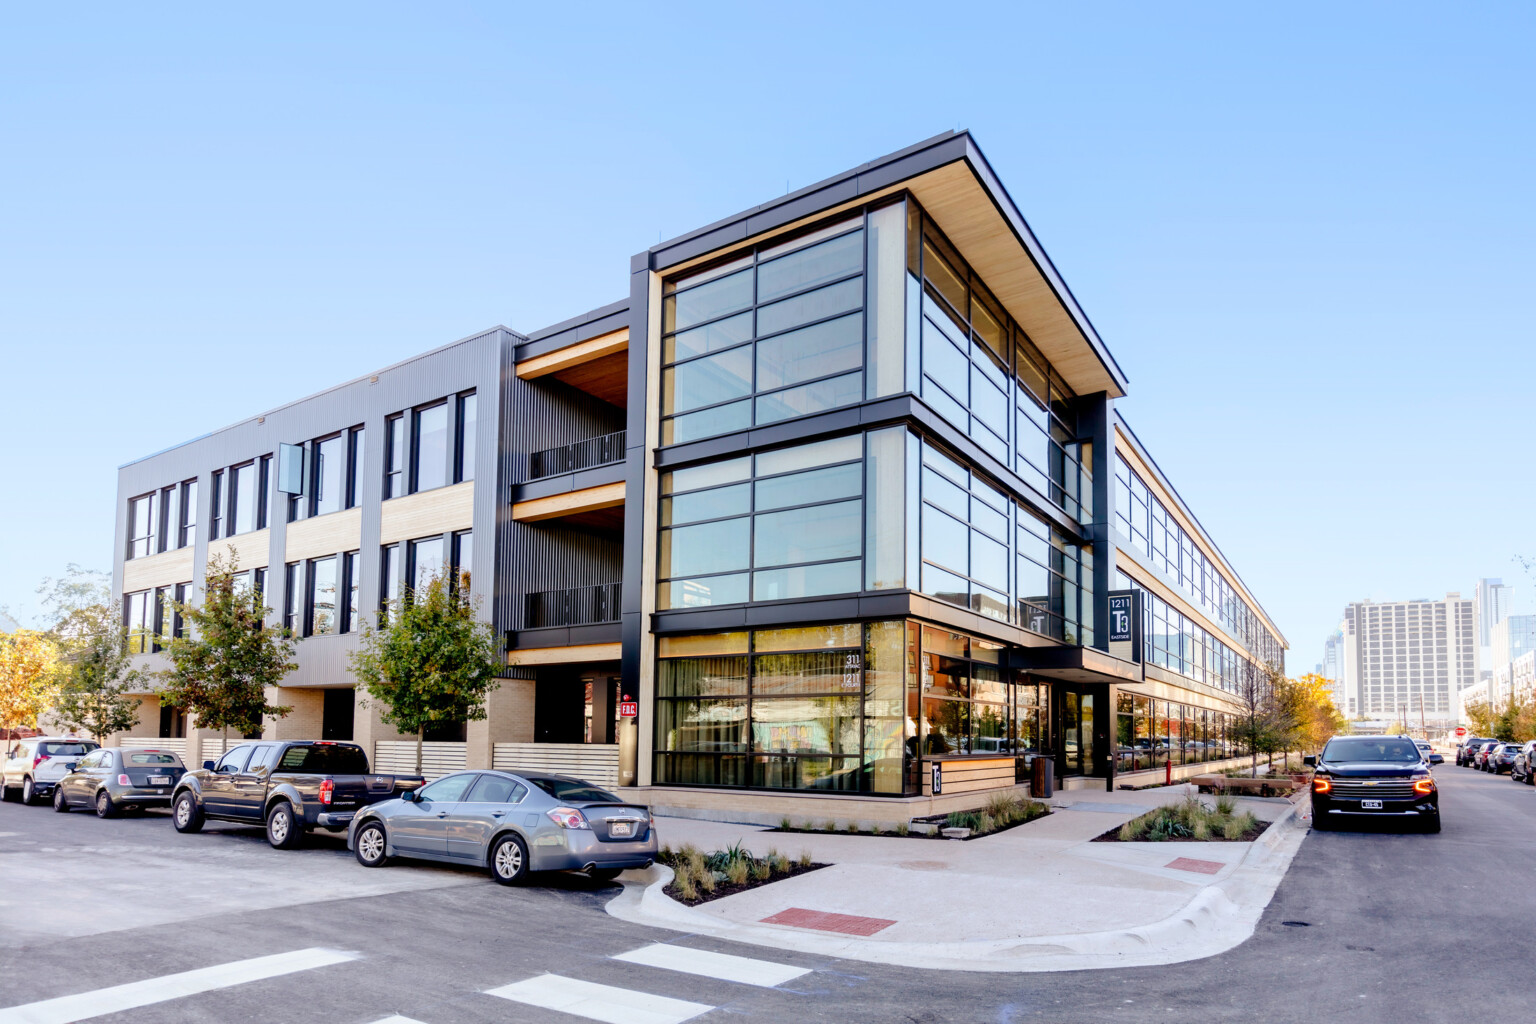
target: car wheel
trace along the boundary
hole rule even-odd
[[[1314,809],[1313,814],[1312,829],[1316,831],[1323,831],[1330,830],[1331,824],[1326,813],[1321,813]]]
[[[1438,810],[1424,821],[1424,832],[1432,834],[1441,832],[1441,820]]]
[[[268,814],[266,825],[267,838],[271,846],[278,849],[292,849],[298,846],[303,836],[303,830],[298,824],[291,804],[284,801],[274,805]]]
[[[366,867],[381,867],[388,862],[386,837],[382,825],[375,822],[370,822],[359,829],[355,841],[355,855],[359,863]]]
[[[176,798],[173,807],[173,824],[177,831],[183,833],[196,833],[201,831],[205,821],[205,815],[196,798],[190,791],[185,791]]]
[[[36,794],[32,778],[28,777],[23,780],[21,791],[21,802],[25,805],[33,805],[36,801]]]
[[[56,812],[61,813],[66,813],[71,809],[65,797],[62,785],[55,787],[53,802],[53,807]]]
[[[118,811],[107,791],[103,789],[98,791],[95,800],[95,811],[98,817],[105,819],[117,816]]]
[[[498,839],[491,850],[488,865],[492,878],[499,883],[505,885],[522,884],[528,873],[528,859],[526,846],[520,837],[513,834],[506,834]]]
[[[620,868],[594,868],[589,873],[589,877],[597,881],[606,882],[611,882],[617,879],[624,869]]]

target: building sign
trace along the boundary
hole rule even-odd
[[[932,784],[931,791],[933,795],[940,795],[942,792],[942,763],[933,763],[931,768],[932,776]]]
[[[1109,621],[1108,654],[1128,662],[1140,662],[1142,657],[1142,608],[1134,590],[1119,590],[1108,593],[1108,617]]]
[[[1133,594],[1127,593],[1117,593],[1109,596],[1110,642],[1132,641]]]
[[[619,705],[619,713],[621,717],[627,717],[632,718],[638,716],[638,702],[634,701],[621,701]]]

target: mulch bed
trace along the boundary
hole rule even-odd
[[[1173,837],[1161,840],[1150,840],[1141,836],[1130,842],[1196,843],[1219,842],[1253,842],[1269,827],[1269,822],[1259,821],[1255,827],[1245,832],[1240,839],[1229,840],[1220,835],[1214,835],[1204,840],[1196,839],[1192,837]],[[1091,842],[1122,842],[1118,835],[1121,827],[1117,826],[1095,837]]]
[[[713,892],[700,891],[698,899],[688,900],[679,895],[675,879],[667,885],[664,891],[667,896],[676,901],[687,906],[696,906],[717,899],[743,892],[799,875],[820,869],[829,865],[822,863],[813,863],[805,867],[793,862],[787,871],[774,873],[770,878],[762,880],[749,879],[738,886],[727,881],[718,881]]]
[[[774,827],[764,830],[769,832],[868,837],[881,837],[951,841],[940,833],[928,834],[912,831],[905,835],[890,830],[879,833],[863,832],[848,832],[841,830],[830,831],[821,829],[790,827]],[[968,841],[998,834],[1043,818],[1049,816],[1052,812],[1048,810],[1043,813],[1031,818],[1009,824],[985,833],[974,832],[962,841]]]

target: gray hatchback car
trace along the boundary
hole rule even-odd
[[[56,811],[66,812],[75,807],[92,807],[100,818],[112,817],[125,809],[141,809],[158,806],[169,806],[173,787],[186,770],[177,753],[162,750],[97,748],[75,762],[54,790],[53,805]]]
[[[520,884],[531,871],[576,870],[609,881],[625,869],[649,866],[658,855],[654,822],[647,806],[625,803],[611,793],[576,778],[550,774],[494,771],[467,771],[448,775],[398,799],[375,804],[358,813],[348,832],[348,846],[365,867],[379,867],[393,857],[416,858],[485,867],[497,883]]]

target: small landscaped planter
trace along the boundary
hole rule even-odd
[[[904,838],[959,839],[974,839],[1008,830],[1049,814],[1049,806],[1039,801],[1012,796],[993,797],[983,809],[915,817],[890,829],[876,826],[868,830],[859,830],[857,822],[849,821],[840,829],[836,821],[817,822],[813,821],[795,822],[788,818],[783,819],[775,831],[789,833],[891,836]]]
[[[755,856],[738,843],[725,850],[706,853],[688,844],[676,850],[663,846],[656,859],[673,869],[674,877],[664,890],[667,896],[687,906],[694,906],[827,866],[813,861],[809,852],[803,852],[797,860],[791,860],[771,848],[764,856]]]
[[[1237,813],[1232,798],[1225,796],[1217,798],[1214,808],[1208,807],[1196,797],[1190,796],[1182,801],[1158,807],[1096,837],[1093,842],[1251,842],[1263,833],[1267,826],[1248,811]]]

